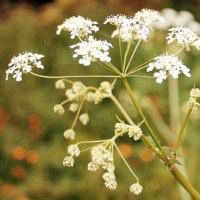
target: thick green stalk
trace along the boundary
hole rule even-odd
[[[133,104],[135,108],[141,117],[143,119],[146,126],[147,127],[152,138],[159,149],[160,150],[162,150],[162,148],[158,140],[151,127],[146,119],[146,118],[140,106],[137,102],[132,90],[126,78],[123,78],[122,81],[126,89]]]

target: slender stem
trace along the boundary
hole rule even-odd
[[[74,75],[64,76],[48,76],[39,74],[32,72],[30,72],[31,74],[37,77],[51,79],[57,79],[72,78],[120,78],[120,76],[114,75],[82,75],[78,76]]]
[[[122,65],[123,67],[123,63],[122,52],[122,48],[121,39],[120,35],[119,34],[119,36],[118,39],[119,46],[120,56],[121,67]],[[120,34],[120,29],[118,26],[118,29],[119,33]]]
[[[128,69],[135,54],[141,42],[141,40],[138,40],[138,41],[133,51],[131,56],[125,69],[125,73],[126,73]]]
[[[128,42],[126,51],[125,52],[124,58],[123,67],[122,71],[124,72],[126,65],[127,57],[131,46],[131,42],[132,41]]]
[[[69,99],[67,99],[63,101],[59,104],[63,106],[64,105],[70,101],[72,100]]]
[[[132,169],[126,160],[118,147],[114,141],[114,146],[119,154],[124,163],[127,167],[132,175],[133,175],[137,182],[139,182],[139,180],[137,176]]]
[[[146,78],[153,79],[154,77],[153,76],[149,76],[139,75],[128,75],[125,77],[133,77]]]
[[[71,127],[72,130],[74,128],[76,124],[81,111],[82,106],[84,101],[84,99],[82,99],[77,112],[75,118]]]
[[[126,78],[125,78],[123,79],[122,80],[122,81],[126,89],[133,104],[137,111],[144,121],[145,124],[149,131],[149,133],[157,146],[159,149],[160,150],[162,151],[162,148],[158,140],[151,127],[146,119],[146,118],[140,106],[137,102],[132,90]]]
[[[134,123],[128,114],[124,109],[117,99],[114,95],[111,95],[110,97],[113,102],[117,107],[125,118],[129,124],[134,125]]]
[[[186,115],[180,130],[178,136],[177,141],[175,147],[177,149],[178,149],[181,143],[183,138],[184,132],[185,129],[190,116],[192,112],[192,108],[189,108],[189,109]]]
[[[128,75],[131,75],[143,69],[147,68],[147,65],[141,65],[141,67],[134,69],[129,72],[128,71]]]

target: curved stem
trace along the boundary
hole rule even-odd
[[[82,75],[76,76],[77,75],[72,75],[66,76],[68,75],[64,76],[48,76],[39,74],[32,72],[30,72],[31,74],[37,77],[49,79],[57,79],[72,78],[120,78],[120,76],[114,75]]]
[[[177,141],[175,147],[177,149],[178,149],[181,143],[183,138],[184,132],[185,129],[190,116],[192,112],[192,108],[189,108],[189,109],[186,115],[180,130],[178,136]]]

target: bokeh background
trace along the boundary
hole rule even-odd
[[[163,165],[140,143],[135,144],[127,140],[119,140],[119,147],[140,178],[145,190],[138,198],[128,193],[128,187],[133,181],[120,159],[116,158],[118,183],[117,191],[110,191],[105,188],[101,176],[101,172],[93,173],[87,171],[87,163],[90,158],[87,153],[77,159],[75,167],[66,169],[62,165],[62,161],[66,153],[68,142],[63,137],[64,130],[70,127],[74,116],[68,111],[61,117],[53,113],[53,105],[64,99],[64,92],[54,90],[54,81],[35,78],[27,74],[22,82],[17,83],[13,80],[5,81],[5,71],[10,60],[14,55],[27,50],[40,53],[45,55],[44,63],[46,67],[41,73],[49,75],[104,73],[104,71],[95,66],[91,68],[80,67],[72,57],[72,53],[68,47],[72,42],[67,34],[63,34],[59,37],[55,34],[57,25],[61,23],[64,19],[73,15],[81,15],[89,17],[97,21],[101,24],[106,16],[115,13],[132,14],[142,8],[148,8],[160,10],[164,8],[172,8],[178,11],[187,10],[193,14],[196,20],[200,21],[200,0],[194,0],[189,1],[183,0],[123,0],[28,0],[0,0],[0,127],[0,199],[5,200],[105,200],[139,199],[148,200],[154,199],[163,200],[177,200],[181,199],[176,182]],[[156,121],[160,115],[170,127],[167,84],[157,85],[151,80],[132,79],[131,83],[136,89],[149,119]],[[76,128],[77,140],[97,139],[110,137],[113,132],[113,127],[116,120],[114,113],[118,113],[109,100],[105,100],[101,105],[88,105],[87,110],[91,118],[90,126],[84,127],[79,124]],[[188,130],[188,134],[184,141],[184,150],[188,176],[197,189],[200,190],[199,160],[200,144],[199,129],[200,131],[199,113],[195,112],[192,116]],[[185,110],[185,105],[189,95],[189,90],[195,85],[200,86],[200,60],[198,52],[183,54],[184,62],[192,69],[192,79],[182,77],[180,81],[180,101],[182,114]],[[165,49],[164,39],[165,33],[159,31],[152,36],[151,40],[143,45],[136,57],[136,62],[140,63]],[[116,87],[115,93],[122,102],[128,108],[131,115],[137,119],[136,111],[130,108],[130,103],[122,87],[119,82]],[[111,40],[108,36],[111,32],[111,27],[101,25],[102,31],[97,37]],[[103,79],[96,80],[84,80],[86,84],[98,85]],[[112,51],[113,63],[118,63],[118,54]],[[113,39],[113,44],[117,43]],[[159,127],[154,126],[155,130]]]

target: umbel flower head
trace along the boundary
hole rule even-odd
[[[75,48],[73,56],[75,58],[80,57],[79,62],[81,64],[85,66],[88,66],[93,62],[99,61],[104,62],[110,62],[111,60],[108,50],[112,47],[112,45],[106,41],[98,40],[97,41],[94,37],[90,36],[88,39],[71,46],[71,48]]]
[[[131,41],[132,40],[142,40],[146,41],[148,38],[150,33],[150,29],[152,29],[153,22],[154,23],[158,21],[162,23],[163,19],[160,15],[159,12],[148,9],[141,9],[143,10],[137,12],[134,16],[130,17],[128,17],[124,15],[113,15],[109,17],[107,17],[104,23],[105,24],[109,23],[117,27],[117,29],[113,32],[112,37],[120,37],[122,41],[127,42]]]
[[[98,23],[89,19],[85,18],[81,16],[77,16],[77,17],[74,16],[67,19],[62,23],[64,24],[59,25],[57,29],[57,35],[59,35],[63,29],[64,30],[70,32],[71,36],[71,39],[74,39],[76,37],[84,39],[85,38],[92,34],[92,32],[96,32],[100,29],[96,26]]]
[[[193,108],[196,109],[200,108],[200,102],[199,104],[200,96],[200,89],[198,88],[195,88],[191,89],[190,93],[190,97],[188,102],[189,106],[189,107],[193,109]]]
[[[169,74],[170,76],[171,74],[172,78],[177,79],[180,74],[182,73],[188,77],[191,77],[190,70],[188,67],[183,64],[182,63],[176,56],[172,55],[167,55],[167,54],[154,58],[155,62],[150,63],[147,68],[147,72],[149,72],[155,70],[154,74],[153,74],[156,79],[157,84],[158,83],[162,83],[164,79],[165,81],[167,78]]]
[[[6,71],[6,80],[8,80],[9,75],[12,75],[13,78],[16,79],[17,82],[22,81],[22,74],[25,73],[30,73],[35,66],[35,68],[44,69],[44,67],[41,62],[41,60],[44,56],[40,54],[28,52],[24,52],[26,53],[20,53],[19,55],[12,58],[10,64],[9,62],[8,68]]]
[[[169,32],[167,38],[167,43],[169,44],[173,43],[177,43],[177,44],[181,45],[187,49],[185,50],[190,50],[190,47],[195,47],[198,51],[200,48],[200,39],[197,35],[197,34],[190,30],[190,29],[183,26],[176,26],[178,27],[174,27],[170,29],[169,28]]]

